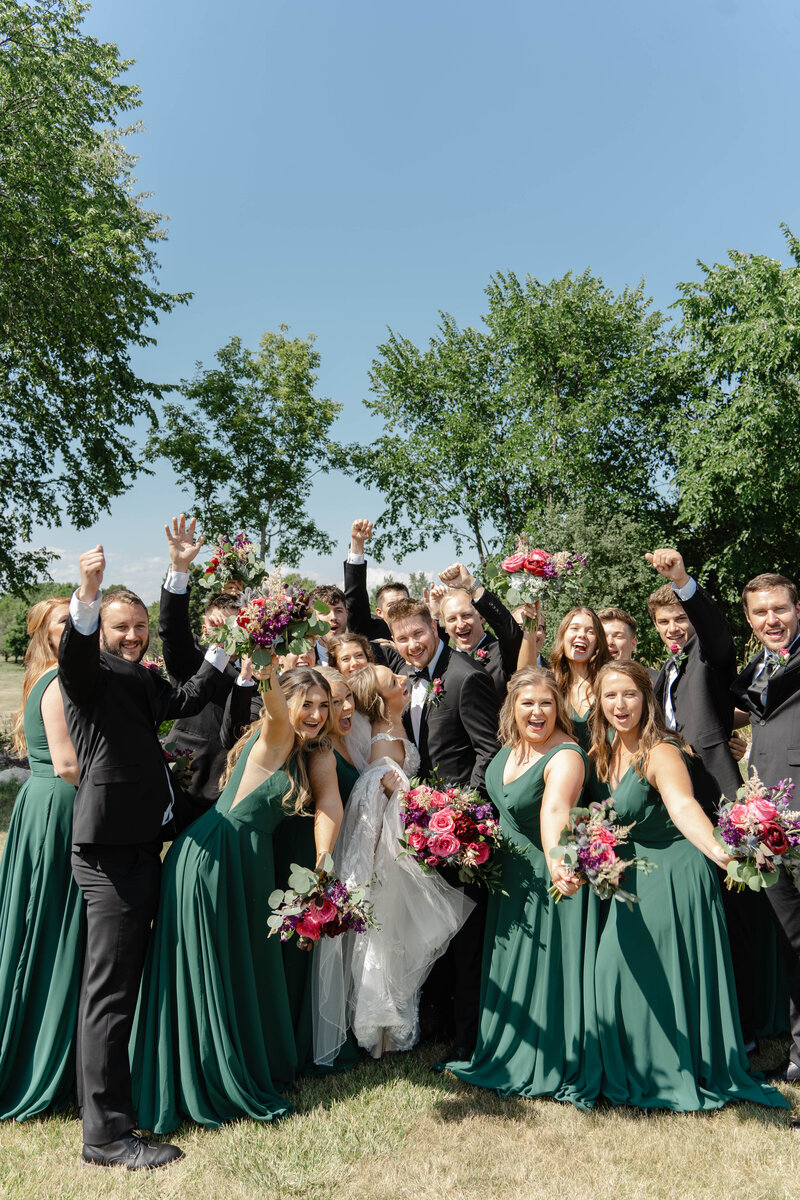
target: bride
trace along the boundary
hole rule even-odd
[[[401,716],[410,699],[407,679],[384,666],[369,665],[348,677],[357,709],[371,723],[370,761],[353,788],[334,853],[338,876],[349,885],[370,881],[369,898],[374,907],[376,927],[357,937],[347,939],[345,969],[348,1021],[358,1043],[377,1059],[386,1051],[409,1050],[419,1038],[418,1010],[420,989],[436,959],[440,957],[475,905],[434,871],[426,874],[413,858],[402,854],[401,796],[419,768],[419,751],[406,739]]]

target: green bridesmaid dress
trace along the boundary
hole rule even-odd
[[[486,775],[487,789],[499,813],[503,835],[523,849],[525,854],[506,857],[501,885],[507,895],[495,891],[489,894],[483,966],[480,1026],[476,1050],[470,1062],[445,1064],[458,1078],[504,1095],[549,1096],[582,1109],[591,1108],[600,1089],[601,1068],[594,1011],[594,958],[598,937],[599,901],[587,887],[557,903],[547,894],[551,881],[539,831],[545,767],[556,753],[579,754],[588,775],[588,762],[583,750],[571,743],[554,748],[518,778],[505,785],[502,774],[511,749],[505,747],[492,761]]]
[[[630,767],[612,795],[621,824],[636,822],[623,853],[647,858],[657,867],[649,874],[629,870],[622,886],[639,897],[631,911],[620,902],[611,902],[597,953],[595,989],[603,1070],[602,1093],[615,1105],[688,1111],[717,1109],[729,1101],[750,1101],[773,1107],[788,1107],[782,1095],[750,1074],[742,1041],[730,955],[717,872],[711,862],[679,832],[670,819],[658,792]],[[608,797],[609,787],[595,782],[593,799]]]
[[[140,1127],[159,1133],[171,1133],[185,1117],[210,1128],[245,1115],[264,1122],[292,1113],[292,1105],[279,1093],[293,1084],[298,1064],[279,937],[268,938],[269,897],[276,885],[272,837],[288,815],[281,802],[290,780],[284,769],[276,771],[231,808],[256,733],[245,748],[218,802],[176,838],[164,862],[160,904],[148,952],[131,1044],[133,1094]]]
[[[43,693],[58,673],[55,667],[42,675],[30,692],[25,708],[24,723],[31,774],[16,798],[0,869],[0,1118],[24,1120],[50,1108],[59,1109],[75,1099],[75,1039],[85,937],[84,907],[71,870],[72,815],[75,787],[55,775],[40,709]]]
[[[574,709],[570,707],[570,716],[573,726],[573,734],[580,747],[588,754],[591,744],[591,734],[589,722],[594,710],[591,706],[585,714],[581,716]]]

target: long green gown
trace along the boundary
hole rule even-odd
[[[574,708],[570,707],[570,716],[573,726],[573,734],[580,747],[588,754],[591,744],[591,733],[589,722],[594,710],[592,706],[581,717]]]
[[[287,816],[281,800],[288,786],[287,772],[279,769],[231,808],[256,735],[249,741],[216,805],[187,828],[173,844],[164,861],[160,906],[150,943],[131,1043],[133,1094],[140,1127],[159,1133],[170,1133],[187,1117],[208,1128],[244,1116],[266,1121],[292,1113],[292,1105],[279,1093],[293,1084],[298,1063],[279,937],[268,938],[269,897],[276,885],[272,837]]]
[[[715,1109],[733,1100],[747,1100],[774,1107],[788,1107],[782,1095],[750,1074],[741,1036],[729,948],[717,874],[711,862],[679,832],[670,819],[658,792],[631,767],[614,790],[614,807],[622,824],[636,823],[621,853],[646,857],[657,867],[650,874],[628,870],[622,887],[639,897],[631,912],[620,902],[610,902],[597,953],[595,989],[603,1070],[602,1093],[615,1105],[690,1111]],[[595,783],[593,799],[608,797],[609,786]]]
[[[42,675],[31,690],[25,708],[24,721],[31,775],[16,798],[0,869],[0,1118],[22,1121],[49,1108],[62,1108],[75,1097],[75,1037],[85,938],[85,923],[81,895],[73,879],[71,867],[72,816],[75,787],[55,775],[40,709],[43,693],[58,673],[55,667]]]
[[[314,1063],[312,985],[312,952],[299,951],[297,945],[290,941],[283,946],[283,960],[297,1050],[297,1074],[327,1074],[333,1069],[338,1071],[354,1066],[359,1060],[358,1049],[350,1036],[340,1051],[332,1068],[319,1067]],[[314,823],[311,817],[289,814],[275,837],[275,867],[277,887],[287,887],[292,862],[314,869],[316,861]],[[346,804],[358,777],[358,770],[334,749],[337,778],[342,804]]]
[[[493,759],[485,775],[488,791],[499,813],[503,834],[526,852],[505,858],[502,885],[507,895],[492,891],[489,896],[484,952],[480,1026],[476,1050],[470,1062],[445,1064],[460,1078],[504,1095],[549,1096],[584,1109],[592,1107],[600,1088],[601,1068],[594,1012],[594,958],[598,937],[599,901],[587,887],[557,903],[547,894],[551,881],[541,841],[540,822],[545,767],[556,753],[579,753],[588,775],[588,762],[584,751],[570,742],[551,750],[513,782],[503,784],[503,771],[511,749],[505,748]]]

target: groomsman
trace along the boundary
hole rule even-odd
[[[228,659],[221,650],[211,651],[195,676],[177,688],[140,664],[148,643],[148,616],[141,599],[122,589],[102,596],[100,588],[106,563],[101,545],[80,556],[81,582],[70,602],[70,615],[59,647],[59,679],[64,696],[67,725],[80,767],[73,822],[73,873],[85,900],[87,943],[80,1004],[77,1052],[78,1098],[83,1110],[83,1160],[96,1166],[120,1165],[132,1170],[164,1166],[182,1156],[176,1146],[147,1142],[133,1131],[136,1121],[132,1104],[128,1046],[149,933],[158,902],[162,838],[171,825],[174,796],[157,730],[162,721],[199,712],[213,693]]]
[[[343,592],[335,585],[319,585],[310,592],[310,601],[321,600],[328,606],[329,612],[320,613],[320,618],[329,625],[329,632],[315,643],[315,659],[317,664],[328,665],[328,644],[333,637],[346,631],[348,626],[348,615]]]
[[[357,519],[352,522],[349,553],[344,565],[344,594],[347,611],[347,627],[352,632],[361,634],[372,641],[392,638],[385,618],[385,612],[393,602],[410,597],[406,584],[390,582],[383,585],[376,594],[376,612],[374,617],[370,611],[369,596],[367,585],[367,568],[364,553],[365,543],[372,538],[374,524],[367,519]]]
[[[752,732],[752,746],[750,762],[766,785],[773,786],[790,777],[800,785],[800,609],[796,584],[781,575],[768,573],[757,576],[747,583],[743,591],[743,602],[746,619],[763,647],[736,680],[732,690],[739,708],[749,713]],[[779,939],[789,970],[791,1047],[788,1061],[772,1077],[800,1084],[800,893],[790,874],[782,867],[778,881],[764,891],[777,924]]]
[[[403,717],[409,738],[420,748],[420,776],[424,781],[471,786],[485,796],[485,770],[499,748],[497,737],[499,709],[496,692],[489,675],[468,656],[451,650],[441,640],[428,608],[422,601],[404,599],[389,606],[386,616],[397,652],[387,650],[395,669],[400,669],[412,681],[411,702]],[[477,1039],[483,937],[486,913],[486,889],[468,884],[465,889],[477,906],[451,943],[447,953],[436,965],[425,990],[427,1001],[433,1003],[441,1035],[449,1032],[452,1012],[453,1056],[470,1058]]]
[[[502,601],[471,574],[463,564],[457,562],[440,573],[439,577],[450,589],[440,600],[439,619],[457,650],[468,655],[486,670],[491,677],[501,705],[505,699],[508,681],[517,669],[520,648],[522,644],[522,630]],[[484,622],[488,622],[495,633],[487,632]]]
[[[626,611],[619,607],[609,607],[597,613],[605,632],[610,655],[613,660],[633,660],[638,647],[638,628],[635,619]],[[645,667],[654,685],[659,673],[651,667]]]

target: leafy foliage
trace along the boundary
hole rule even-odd
[[[310,549],[325,553],[333,549],[331,539],[304,510],[315,475],[329,470],[339,449],[328,435],[342,405],[313,395],[320,358],[313,346],[313,334],[306,339],[286,337],[288,326],[281,326],[279,333],[265,332],[255,353],[244,347],[237,336],[216,353],[217,367],[204,370],[199,362],[194,380],[181,382],[185,403],[167,401],[161,425],[150,433],[150,452],[168,457],[207,533],[232,536],[242,530],[259,537],[261,557],[294,566]]]
[[[151,400],[161,396],[162,388],[139,378],[131,367],[129,348],[154,342],[147,328],[189,296],[164,293],[154,288],[155,245],[164,235],[161,216],[143,206],[144,196],[134,193],[133,158],[122,146],[118,118],[139,106],[138,88],[119,79],[130,63],[120,58],[116,45],[101,43],[81,32],[86,5],[76,0],[0,0],[0,427],[4,430],[0,463],[0,515],[10,534],[0,546],[0,583],[19,591],[44,569],[53,556],[45,549],[22,551],[14,540],[29,541],[34,524],[57,526],[65,516],[77,528],[86,528],[143,468],[127,430],[139,415],[152,416]]]

